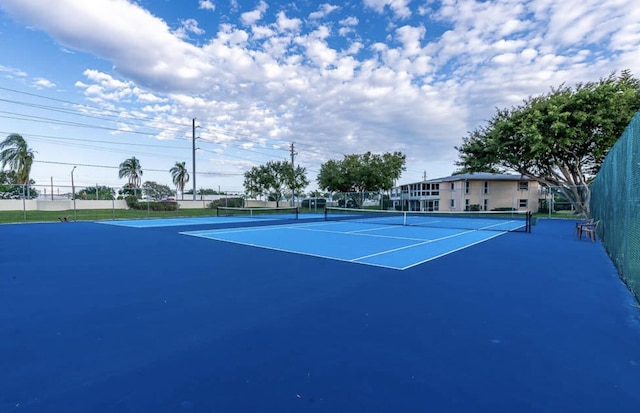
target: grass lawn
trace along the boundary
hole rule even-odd
[[[60,217],[67,217],[69,220],[88,221],[118,219],[135,219],[185,217],[210,216],[215,216],[216,212],[215,209],[208,209],[188,209],[176,211],[149,211],[143,210],[121,209],[115,210],[111,209],[99,210],[76,210],[74,215],[74,210],[58,211],[0,211],[0,223],[46,222],[50,222],[59,221]]]

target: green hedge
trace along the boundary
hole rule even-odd
[[[178,203],[174,201],[152,202],[141,202],[134,196],[129,196],[125,197],[126,204],[130,209],[139,210],[162,211],[178,211]]]

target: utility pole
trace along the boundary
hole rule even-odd
[[[293,175],[292,177],[293,181],[292,180],[291,195],[291,199],[290,206],[294,207],[294,197],[295,167],[295,162],[294,164],[296,154],[294,147],[295,143],[293,141],[290,146],[291,163]]]
[[[196,118],[192,118],[192,156],[193,168],[192,172],[193,186],[193,201],[196,201],[196,145],[195,147],[196,136],[195,129],[196,131],[196,126],[195,124]]]
[[[426,169],[423,174],[423,181],[426,181],[427,179]]]

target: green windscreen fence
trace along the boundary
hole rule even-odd
[[[617,268],[623,279],[638,298],[640,298],[640,111],[634,117],[623,134],[610,151],[591,186],[591,199],[590,206],[592,219],[600,220],[598,235]]]

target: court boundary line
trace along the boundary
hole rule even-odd
[[[226,242],[238,245],[247,246],[285,253],[302,255],[325,259],[357,264],[366,265],[389,269],[400,271],[404,269],[400,267],[396,267],[373,263],[359,262],[341,258],[310,253],[306,252],[294,251],[281,248],[271,247],[240,242],[231,240],[219,239],[197,234],[191,234],[186,232],[182,232],[178,234],[222,242]]]
[[[483,239],[453,250],[444,253],[418,262],[401,268],[401,270],[406,270],[425,263],[442,257],[450,254],[473,246],[490,240],[506,234],[508,232],[498,232],[498,233],[488,238]]]
[[[308,224],[280,225],[261,227],[235,228],[230,231],[220,230],[182,231],[178,234],[217,241],[281,252],[310,256],[318,258],[326,259],[372,266],[403,271],[425,263],[465,249],[508,233],[508,231],[503,231],[497,232],[488,237],[445,252],[436,256],[430,257],[407,266],[400,267],[364,262],[362,260],[424,245],[447,239],[454,238],[459,236],[481,231],[483,230],[469,230],[433,239],[422,239],[398,237],[387,237],[380,235],[363,234],[350,232],[315,230],[317,232],[326,232],[347,235],[363,236],[381,238],[387,238],[411,241],[420,241],[410,245],[386,250],[371,254],[350,259],[339,258],[337,257],[298,251],[225,239],[205,234],[223,234],[265,230],[271,228],[314,231],[313,229],[300,228],[300,227],[313,226],[322,223],[308,223]]]
[[[477,232],[476,230],[470,230],[468,231],[462,232],[458,234],[454,234],[447,236],[433,239],[425,240],[422,242],[402,247],[400,247],[361,257],[354,259],[355,260],[359,260],[377,256],[406,249],[412,248],[443,240],[456,237],[462,235],[470,233]]]
[[[213,232],[217,234],[239,233],[244,232],[262,231],[274,229],[285,229],[342,234],[346,234],[358,236],[416,241],[435,241],[446,238],[479,231],[475,229],[467,230],[453,228],[425,227],[415,227],[417,228],[438,229],[456,231],[464,231],[441,238],[432,239],[394,236],[371,234],[365,234],[364,231],[369,231],[391,229],[411,226],[385,225],[365,230],[351,231],[343,231],[314,229],[308,228],[318,226],[327,225],[327,221],[322,222],[293,224],[283,225],[271,225],[256,227],[246,227],[236,228],[216,229],[189,231],[183,231],[179,233],[189,235],[194,232],[199,233],[208,233]],[[330,222],[330,224],[335,224],[339,222]],[[369,223],[364,223],[367,225],[374,225]],[[351,223],[346,221],[343,224]]]

